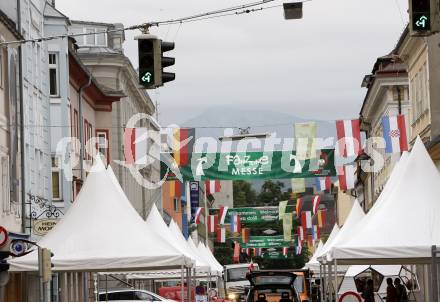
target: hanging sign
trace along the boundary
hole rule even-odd
[[[190,195],[191,215],[191,221],[194,222],[195,216],[197,209],[199,206],[199,183],[196,181],[192,181],[189,183],[190,189]]]
[[[35,220],[33,224],[33,232],[35,235],[42,236],[46,235],[56,224],[59,221],[56,219],[37,219],[39,220]]]
[[[269,259],[273,260],[278,259],[286,259],[286,258],[281,251],[266,251],[263,255],[263,259]]]
[[[276,221],[278,220],[279,212],[279,207],[273,206],[268,207],[253,207],[233,208],[229,208],[226,215],[225,223],[230,223],[230,218],[234,215],[239,215],[241,223],[252,224],[262,223]],[[286,212],[293,212],[293,206],[289,205],[286,208]],[[214,211],[211,211],[211,214],[214,214]]]
[[[241,247],[244,248],[273,248],[288,247],[292,246],[292,242],[290,242],[284,241],[284,236],[282,235],[278,235],[280,236],[249,236],[249,239],[247,243],[241,243]]]
[[[303,160],[298,160],[294,151],[249,152],[215,153],[192,153],[191,156],[190,164],[178,167],[178,171],[184,180],[243,180],[266,179],[281,179],[302,178],[326,176],[336,176],[336,171],[334,165],[334,149],[321,150],[321,154],[320,158]],[[161,177],[170,180],[176,179],[175,173],[170,170],[164,155],[161,164]]]

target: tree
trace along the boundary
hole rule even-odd
[[[239,180],[235,181],[233,181],[233,189],[234,203],[234,207],[245,207],[252,206],[256,205],[257,199],[257,194],[255,190],[252,187],[250,183],[245,181]]]
[[[284,187],[283,183],[278,181],[274,182],[270,180],[267,180],[263,185],[260,193],[258,196],[258,203],[261,205],[278,205],[280,201],[287,200],[289,200],[291,194],[287,191],[283,191]]]

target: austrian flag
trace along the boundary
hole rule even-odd
[[[197,225],[200,224],[200,219],[203,213],[204,208],[202,207],[198,207],[195,214],[195,222]]]
[[[225,227],[222,227],[217,229],[217,242],[221,243],[225,243],[226,241],[226,231]]]
[[[310,211],[305,211],[301,213],[301,222],[302,226],[304,229],[308,229],[312,228],[312,216]]]
[[[340,120],[336,121],[336,126],[338,142],[339,155],[346,157],[356,156],[361,154],[360,129],[360,123],[359,118],[355,120]]]
[[[313,215],[315,215],[318,211],[321,200],[321,196],[319,195],[315,195],[313,198],[312,208],[313,212]]]
[[[228,207],[227,206],[225,207],[226,206],[221,206],[220,209],[220,220],[219,222],[222,226],[225,222],[226,216],[228,211]]]
[[[207,221],[208,227],[208,232],[211,233],[215,233],[217,231],[218,225],[218,216],[216,215],[209,215],[208,218],[208,223]]]
[[[215,193],[220,192],[221,188],[220,184],[220,180],[208,180],[206,181],[205,182],[206,194],[209,195]]]
[[[355,169],[354,165],[345,165],[343,166],[338,166],[336,167],[338,175],[340,188],[342,191],[346,191],[354,188],[355,182]]]
[[[383,116],[382,121],[383,133],[386,144],[385,152],[388,153],[402,152],[408,150],[408,146],[406,133],[405,120],[404,115],[399,115],[397,116]]]

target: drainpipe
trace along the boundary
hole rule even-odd
[[[90,86],[92,78],[92,76],[89,72],[89,77],[88,82],[80,86],[78,96],[78,112],[80,125],[79,128],[80,152],[80,177],[81,181],[83,181],[84,171],[84,155],[85,151],[84,136],[84,131],[83,127],[84,125],[82,107],[82,98],[83,92],[86,88]]]

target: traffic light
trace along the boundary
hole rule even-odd
[[[4,272],[8,271],[10,266],[8,262],[7,264],[6,258],[8,258],[10,254],[8,251],[0,251],[0,272]]]
[[[50,282],[52,278],[52,269],[53,265],[51,259],[54,255],[51,251],[50,249],[40,247],[38,250],[39,254],[39,267],[40,275],[42,278],[43,282]]]
[[[175,46],[174,42],[167,42],[161,41],[160,46],[161,44],[161,85],[162,85],[167,82],[175,80],[175,73],[168,72],[164,72],[163,68],[171,66],[175,64],[175,58],[171,57],[166,57],[164,56],[164,52],[170,51],[174,49],[176,47]]]
[[[163,53],[174,49],[174,42],[164,42],[158,39],[156,36],[148,34],[142,34],[134,38],[138,40],[139,75],[139,84],[148,89],[153,89],[163,85],[164,83],[175,80],[175,73],[164,72],[164,68],[175,64],[175,58],[163,56]]]
[[[434,33],[439,31],[440,27],[439,4],[438,0],[409,0],[410,29],[412,35],[430,35]]]

